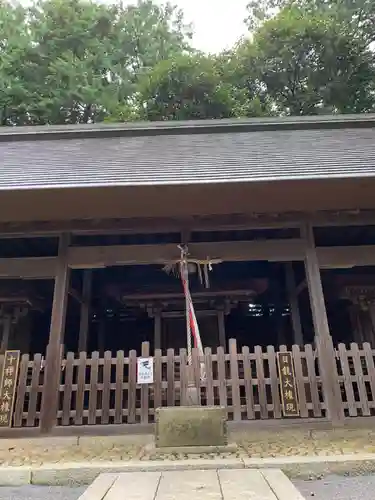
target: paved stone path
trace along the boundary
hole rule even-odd
[[[374,500],[375,482],[375,474],[368,476],[345,477],[339,476],[330,476],[322,480],[306,481],[294,481],[294,483],[304,496],[308,500]],[[30,485],[21,487],[0,487],[0,500],[78,500],[86,488],[52,487]]]
[[[308,500],[374,500],[375,482],[375,475],[367,475],[365,476],[346,477],[338,476],[330,476],[321,480],[307,481],[294,481],[294,483],[297,487]]]
[[[303,500],[303,497],[287,477],[279,469],[266,469],[262,470],[215,470],[195,471],[143,472],[112,474],[101,474],[83,494],[79,500],[122,500],[125,494],[127,500],[249,500]]]
[[[77,500],[82,493],[84,492],[85,488],[54,487],[39,486],[29,485],[31,486],[15,487],[0,487],[0,499],[3,500]]]

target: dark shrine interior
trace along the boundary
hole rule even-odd
[[[154,304],[170,315],[162,320],[163,345],[174,347],[185,347],[184,302],[181,283],[177,276],[167,274],[161,265],[117,266],[93,270],[91,311],[88,340],[88,351],[121,350],[140,349],[142,341],[149,341],[152,349],[154,340],[154,320],[148,309]],[[293,335],[285,275],[285,263],[258,261],[254,262],[224,262],[214,265],[209,275],[211,287],[205,288],[200,282],[196,273],[190,276],[190,286],[204,346],[210,343],[206,340],[217,330],[217,317],[213,315],[201,315],[199,311],[215,310],[226,301],[231,307],[225,318],[226,339],[235,338],[240,346],[293,344]],[[29,311],[31,332],[30,353],[45,353],[49,332],[54,285],[52,279],[28,280],[3,279],[0,283],[1,296],[27,294],[31,296],[33,305]],[[321,270],[330,327],[334,342],[350,342],[352,334],[348,309],[350,304],[347,300],[341,299],[336,286],[337,277],[351,275],[373,275],[375,280],[375,268],[330,269]],[[357,227],[317,228],[315,234],[317,246],[327,246],[375,244],[375,226]],[[180,233],[167,234],[82,236],[73,236],[72,245],[77,246],[180,243]],[[0,251],[1,258],[57,255],[58,238],[3,239]],[[297,229],[283,230],[261,231],[192,232],[191,238],[192,242],[274,239],[299,237]],[[77,352],[80,317],[80,302],[70,293],[68,303],[64,343],[65,351]],[[304,343],[312,343],[314,335],[308,291],[306,287],[299,295],[299,307],[303,331]],[[82,288],[83,270],[72,270],[70,287],[79,293]],[[297,285],[306,279],[303,262],[294,262],[293,267]],[[220,295],[214,293],[226,291]]]

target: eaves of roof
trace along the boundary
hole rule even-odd
[[[53,125],[10,127],[0,127],[0,141],[25,140],[62,139],[73,138],[105,137],[188,134],[224,133],[252,132],[286,130],[301,130],[353,128],[368,128],[375,127],[375,114],[356,114],[354,115],[329,115],[307,116],[278,117],[224,119],[173,121],[135,122],[110,124],[106,123],[67,125]]]

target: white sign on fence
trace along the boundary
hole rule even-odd
[[[153,357],[146,357],[148,358],[142,357],[144,358],[138,358],[137,363],[137,384],[151,384],[154,382]]]

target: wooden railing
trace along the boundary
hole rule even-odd
[[[336,352],[338,369],[338,376],[340,383],[343,409],[345,416],[350,417],[375,415],[375,367],[374,363],[375,351],[369,343],[364,343],[361,348],[355,343],[351,343],[348,349],[344,344],[339,344]]]
[[[176,353],[171,348],[164,356],[158,349],[154,354],[154,383],[149,385],[137,385],[137,351],[131,351],[126,355],[119,350],[114,358],[111,352],[106,352],[102,358],[96,351],[89,356],[83,352],[78,355],[69,352],[59,368],[61,375],[57,416],[57,426],[67,426],[148,423],[153,423],[156,408],[166,406],[178,406],[186,404],[185,392],[188,382],[186,349]],[[239,353],[235,341],[231,340],[228,354],[220,347],[214,355],[210,348],[206,348],[202,359],[194,349],[192,363],[194,380],[199,389],[199,404],[204,405],[220,405],[227,409],[228,420],[283,419],[276,351],[272,345],[264,349],[258,346],[251,350],[244,346]],[[350,417],[375,415],[375,352],[368,343],[360,348],[356,343],[347,347],[341,343],[335,350],[338,380],[341,388],[342,408],[345,415]],[[40,423],[41,406],[44,378],[44,367],[41,355],[37,354],[31,360],[27,354],[21,358],[13,420],[13,427],[37,427]],[[298,394],[300,418],[326,417],[326,409],[316,353],[310,344],[303,347],[293,346],[291,350]],[[200,362],[205,364],[206,380],[200,381]],[[148,356],[149,344],[143,343],[141,356]],[[286,346],[280,346],[280,352],[287,351]]]

